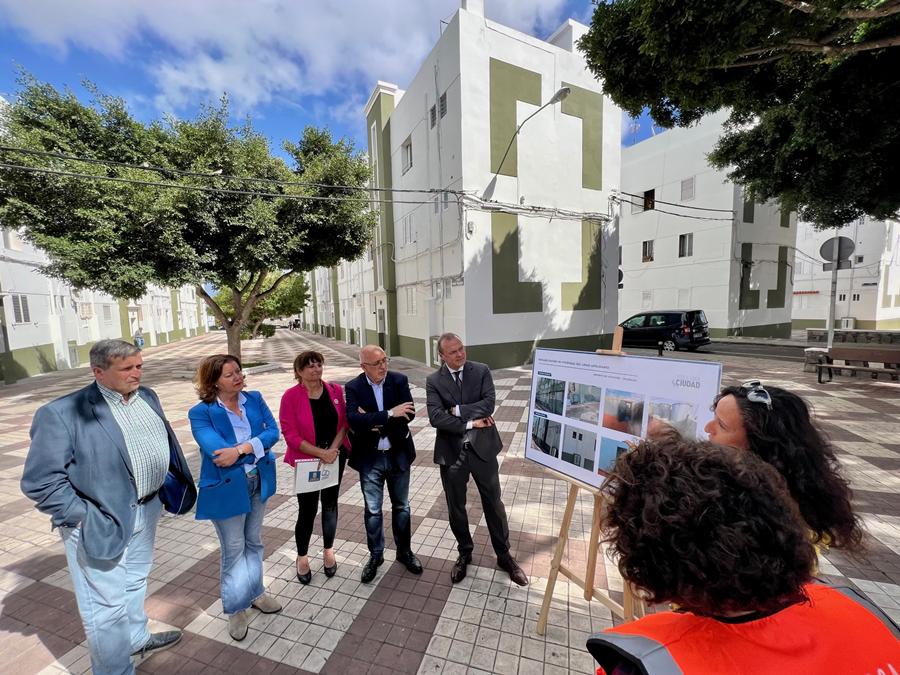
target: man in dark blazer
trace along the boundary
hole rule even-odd
[[[149,634],[144,606],[147,577],[152,564],[156,528],[162,507],[178,515],[191,511],[197,492],[175,433],[166,419],[155,391],[140,386],[143,362],[139,347],[121,340],[101,340],[90,349],[90,361],[96,382],[85,388],[43,406],[35,414],[30,434],[32,439],[20,485],[25,495],[34,500],[39,511],[50,515],[52,526],[60,531],[89,647],[94,674],[129,675],[135,672],[134,656],[143,657],[176,644],[181,638],[180,630]]]
[[[429,375],[426,380],[427,407],[431,425],[437,430],[434,449],[434,461],[438,464],[447,502],[451,529],[457,539],[459,556],[451,571],[451,581],[456,584],[464,578],[474,549],[466,508],[466,492],[470,474],[478,488],[487,525],[500,568],[508,572],[513,581],[521,586],[528,585],[528,578],[510,554],[508,521],[501,494],[497,456],[502,449],[502,441],[491,416],[495,408],[495,391],[490,370],[486,364],[467,361],[465,348],[457,335],[445,332],[438,340],[438,352],[444,362],[439,370]]]
[[[383,564],[384,538],[382,508],[384,487],[387,483],[392,505],[392,529],[397,550],[397,559],[413,574],[422,574],[422,565],[411,549],[411,518],[408,498],[411,466],[416,456],[408,422],[416,415],[407,376],[387,370],[390,360],[379,346],[369,345],[361,349],[360,360],[364,372],[345,386],[347,417],[354,434],[348,465],[358,471],[365,504],[365,522],[370,558],[362,572],[361,581],[368,584],[375,578],[378,567]]]

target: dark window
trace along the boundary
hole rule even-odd
[[[693,251],[693,232],[688,234],[679,235],[679,243],[678,256],[679,258],[692,257]]]
[[[644,192],[643,201],[643,208],[646,212],[646,210],[651,210],[655,209],[655,189],[651,189]]]
[[[667,315],[662,314],[660,315],[650,315],[648,325],[650,327],[657,327],[664,326],[668,325],[669,321]]]
[[[635,328],[640,328],[644,327],[646,319],[646,315],[638,315],[627,320],[623,325],[626,328],[632,329]]]
[[[642,247],[642,262],[649,262],[654,260],[654,240],[648,240],[643,242]]]
[[[434,128],[436,124],[436,108],[437,107],[433,106],[430,109],[430,128]]]

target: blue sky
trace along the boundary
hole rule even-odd
[[[16,87],[17,63],[40,79],[60,88],[67,85],[84,97],[80,82],[87,77],[105,93],[123,96],[140,119],[148,120],[166,113],[192,117],[199,105],[227,93],[238,116],[249,114],[257,127],[272,138],[276,150],[282,138],[297,140],[306,125],[330,126],[335,135],[356,138],[358,148],[365,145],[363,106],[378,79],[406,86],[439,36],[440,20],[451,18],[460,5],[459,0],[394,0],[384,3],[361,0],[161,0],[141,3],[115,0],[0,0],[0,94],[9,100]],[[544,39],[568,18],[589,23],[591,12],[590,0],[485,0],[486,17]],[[623,125],[624,144],[650,136],[650,121],[642,118],[634,135],[627,120]]]

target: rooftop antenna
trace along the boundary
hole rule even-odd
[[[633,136],[633,145],[636,144],[636,135],[637,131],[642,127],[637,121],[633,121],[630,127],[630,131],[632,132]]]

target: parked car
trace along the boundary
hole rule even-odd
[[[661,341],[664,350],[669,351],[681,349],[693,350],[710,343],[708,323],[705,313],[701,310],[656,310],[642,312],[631,317],[620,324],[624,331],[623,346],[630,346],[656,348]]]

